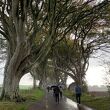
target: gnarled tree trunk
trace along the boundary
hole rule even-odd
[[[28,55],[30,47],[29,49],[29,45],[28,47],[27,43],[23,42],[19,44],[18,44],[16,49],[15,50],[14,54],[11,57],[10,53],[11,53],[10,51],[11,49],[8,50],[8,55],[7,62],[5,68],[4,77],[3,88],[1,98],[4,99],[19,101],[23,100],[22,99],[19,94],[19,84],[21,77],[26,73],[22,71],[24,70],[26,66],[25,64],[26,64],[25,60]]]
[[[6,74],[4,78],[4,84],[2,94],[2,98],[6,99],[13,100],[13,99],[18,100],[19,96],[19,92],[18,94],[19,90],[19,85],[20,77],[16,76],[12,74],[13,75]]]
[[[37,88],[36,87],[36,78],[37,77],[33,76],[33,89]]]

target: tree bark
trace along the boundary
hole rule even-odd
[[[42,78],[39,82],[39,88],[42,88],[43,83]]]
[[[16,74],[16,76],[12,74],[11,75],[9,74],[5,74],[3,88],[2,95],[2,99],[8,100],[6,99],[11,100],[20,101],[21,99],[20,100],[19,89],[19,84],[21,77],[22,76],[17,76]]]
[[[36,77],[35,76],[31,76],[33,77],[33,89],[37,88],[36,87]]]
[[[17,46],[17,47],[13,55],[11,57],[10,53],[10,49],[8,49],[8,55],[7,62],[5,66],[4,77],[3,88],[2,92],[1,99],[10,100],[18,101],[22,101],[22,99],[19,94],[19,83],[21,78],[25,73],[23,71],[26,66],[27,65],[22,65],[22,64],[25,60],[25,58],[29,55],[27,54],[30,48],[29,47],[24,41],[23,43],[22,43],[18,45]]]
[[[18,97],[19,83],[19,82],[18,78],[11,76],[7,74],[7,75],[4,80],[4,98],[13,99],[16,97]],[[11,77],[11,78],[10,79],[10,77]],[[11,80],[12,79],[14,80]],[[14,94],[13,95],[13,93],[14,93]]]

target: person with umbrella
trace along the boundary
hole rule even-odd
[[[51,86],[52,89],[53,87],[53,94],[55,98],[56,103],[59,103],[59,98],[60,90],[58,86]]]

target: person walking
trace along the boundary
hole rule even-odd
[[[51,87],[47,86],[47,90],[49,93],[50,88]]]
[[[60,92],[60,99],[62,99],[62,95],[63,89],[62,91],[62,86],[59,86]]]
[[[53,91],[56,103],[60,104],[59,103],[59,98],[60,90],[58,86],[54,86],[53,89]]]
[[[80,105],[81,99],[81,91],[82,93],[81,88],[78,84],[76,84],[75,89],[76,100],[78,104],[79,103]]]

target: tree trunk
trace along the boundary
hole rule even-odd
[[[11,100],[15,100],[16,101],[20,100],[19,97],[20,99],[19,92],[19,85],[20,77],[16,76],[15,77],[12,73],[12,75],[8,74],[5,74],[3,88],[2,94],[2,98],[8,100],[6,99]]]
[[[36,87],[36,81],[37,77],[36,68],[34,68],[34,69],[30,71],[30,73],[33,79],[33,89],[37,88]]]
[[[19,102],[25,101],[25,99],[20,96],[19,91],[19,84],[20,80],[24,74],[25,73],[20,73],[22,74],[18,73],[14,74],[5,73],[3,87],[1,97],[2,101],[4,98],[4,100],[8,100],[12,101]]]
[[[37,88],[36,87],[36,78],[37,77],[33,76],[33,89]]]
[[[29,48],[29,47],[23,44],[27,44],[24,42],[23,43],[18,45],[13,55],[10,58],[10,50],[7,51],[9,51],[6,65],[5,66],[4,76],[3,89],[1,97],[1,99],[4,99],[14,101],[12,100],[17,101],[22,101],[22,99],[19,94],[19,82],[21,78],[25,73],[23,73],[23,71],[26,66],[26,64],[25,59],[28,54],[27,55]]]
[[[39,87],[40,88],[45,88],[46,86],[46,81],[43,77],[41,80],[40,78]]]
[[[39,82],[39,88],[42,88],[43,83],[42,78]]]

